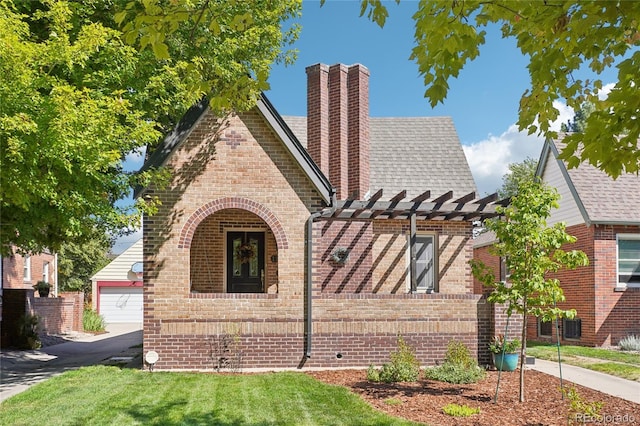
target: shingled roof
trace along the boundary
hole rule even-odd
[[[417,196],[429,189],[435,196],[453,191],[453,198],[461,197],[471,192],[476,192],[476,186],[453,124],[451,117],[370,117],[370,170],[371,194],[383,188],[385,199],[392,197],[403,190],[407,190],[407,199]],[[306,116],[282,116],[284,120],[303,146],[307,148]]]
[[[563,161],[558,159],[559,152],[566,146],[562,143],[563,134],[557,140],[547,139],[542,152],[537,174],[540,175],[547,160],[553,159],[557,161],[563,176],[568,185],[573,196],[584,217],[587,224],[619,224],[640,225],[640,176],[636,174],[623,174],[615,180],[591,164],[583,163],[577,168],[568,169]]]

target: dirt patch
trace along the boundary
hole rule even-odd
[[[501,374],[498,401],[494,402],[498,375],[498,371],[489,371],[485,380],[475,384],[455,385],[429,380],[421,380],[415,383],[382,384],[367,382],[366,371],[358,370],[331,371],[308,372],[314,377],[324,382],[348,387],[375,408],[391,415],[431,425],[450,426],[485,426],[512,425],[535,426],[567,425],[570,413],[569,402],[561,398],[560,385],[558,378],[533,370],[526,371],[525,380],[526,403],[519,403],[519,372]],[[640,405],[571,383],[565,381],[565,387],[574,386],[584,402],[602,402],[601,419],[583,419],[591,420],[591,424],[601,424],[640,425]],[[442,408],[451,403],[458,404],[481,409],[480,413],[466,418],[452,417],[443,413]]]

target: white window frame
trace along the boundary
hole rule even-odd
[[[431,232],[416,232],[416,239],[427,238],[432,238],[433,256],[433,288],[419,287],[416,289],[415,293],[435,293],[439,292],[439,278],[438,261],[439,257],[438,246],[438,234]],[[411,292],[411,278],[410,274],[411,264],[411,254],[410,235],[407,235],[407,279],[406,283],[407,288],[407,292]],[[418,262],[416,268],[416,272],[419,276]]]
[[[620,240],[640,240],[640,234],[617,234],[616,237],[616,286],[620,288],[640,288],[640,283],[632,283],[628,284],[624,282],[620,282],[620,272],[619,268],[620,260],[619,245],[620,247]]]
[[[26,254],[23,258],[23,281],[28,282],[32,281],[31,280],[31,256],[27,255]]]
[[[42,281],[49,283],[50,263],[46,261],[44,261],[43,264]]]

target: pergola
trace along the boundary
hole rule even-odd
[[[407,196],[407,191],[403,190],[388,200],[381,201],[384,190],[380,189],[367,200],[359,200],[351,199],[336,201],[334,207],[326,208],[322,212],[319,218],[348,221],[360,221],[394,219],[399,220],[408,220],[410,224],[410,270],[411,290],[415,291],[417,287],[416,246],[417,220],[473,221],[480,221],[499,216],[495,206],[505,206],[509,204],[509,199],[499,200],[496,193],[477,199],[474,191],[454,200],[452,190],[441,195],[431,198],[431,191],[426,191],[410,200],[404,201]]]

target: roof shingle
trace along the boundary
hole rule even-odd
[[[375,193],[379,188],[384,190],[383,199],[388,199],[405,189],[409,200],[427,190],[431,191],[432,197],[436,197],[449,191],[453,191],[453,198],[457,198],[472,192],[476,192],[476,185],[459,141],[452,119],[448,117],[370,117],[370,171],[371,193]],[[306,125],[306,117],[296,116],[283,116],[284,120],[300,142],[306,148],[307,144]]]

